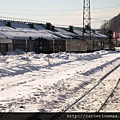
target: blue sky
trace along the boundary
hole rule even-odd
[[[82,26],[82,14],[83,4],[83,0],[1,0],[0,9],[0,16],[6,17],[17,18],[21,18],[25,19],[36,20],[46,22],[50,22],[55,25],[58,26],[64,25],[65,26],[73,25],[74,26]],[[95,28],[99,28],[100,26],[104,21],[104,20],[108,20],[117,15],[120,13],[120,1],[118,0],[91,0],[91,9],[92,27]]]

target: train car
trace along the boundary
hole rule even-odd
[[[35,53],[46,53],[61,52],[78,52],[76,53],[81,52],[91,52],[101,50],[114,50],[114,45],[112,44],[113,43],[107,40],[101,40],[93,38],[91,40],[87,39],[86,40],[72,39],[62,39],[54,40],[50,40],[39,38],[40,39],[36,39],[35,42]]]
[[[92,47],[94,47],[93,44],[93,40],[87,39],[86,40],[87,52],[92,52],[94,48]]]
[[[35,53],[52,53],[53,51],[53,40],[49,40],[41,38],[39,38],[35,40]]]
[[[87,51],[87,52],[91,52],[100,50],[101,48],[101,44],[100,40],[95,38],[90,38],[92,39],[86,39]]]
[[[115,46],[112,40],[104,40],[103,43],[103,49],[106,50],[115,50]]]
[[[101,43],[101,50],[115,50],[115,45],[112,39],[111,40],[107,38],[99,38],[99,39]]]
[[[114,48],[113,44],[111,43],[109,43],[111,42],[107,40],[102,38],[103,39],[99,38],[100,39],[96,38],[92,38],[91,40],[86,40],[87,42],[87,52],[90,52],[102,50],[110,50]]]
[[[95,38],[93,38],[93,50],[96,51],[101,50],[101,43],[99,39]]]
[[[92,36],[90,40],[88,36],[84,36],[84,40],[82,40],[82,36],[79,36],[71,38],[61,38],[59,37],[60,38],[51,39],[39,38],[35,40],[35,53],[45,53],[62,52],[91,52],[101,50],[114,50],[114,45],[112,41],[113,40],[110,40],[106,37],[95,34],[95,35]]]
[[[46,53],[50,54],[48,53],[59,52],[65,52],[66,50],[66,40],[59,39],[51,40],[40,38],[39,38],[35,40],[35,53]]]
[[[53,52],[65,52],[66,50],[66,40],[62,39],[57,39],[59,40],[53,40]]]
[[[87,50],[86,41],[77,39],[67,39],[66,42],[66,52],[86,52]]]

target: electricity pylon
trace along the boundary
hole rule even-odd
[[[83,5],[83,38],[84,40],[84,35],[87,31],[89,34],[89,39],[91,39],[91,18],[90,5],[90,0],[84,0]]]

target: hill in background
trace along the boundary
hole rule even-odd
[[[101,33],[106,34],[108,33],[106,32],[110,29],[114,32],[119,31],[120,33],[120,14],[118,14],[118,15],[114,17],[108,21],[105,21],[103,25],[102,23],[100,30],[101,28]]]

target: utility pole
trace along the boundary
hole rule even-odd
[[[89,38],[91,41],[91,18],[90,5],[90,0],[84,0],[83,5],[83,41],[84,39],[84,35],[87,30],[89,33]]]

